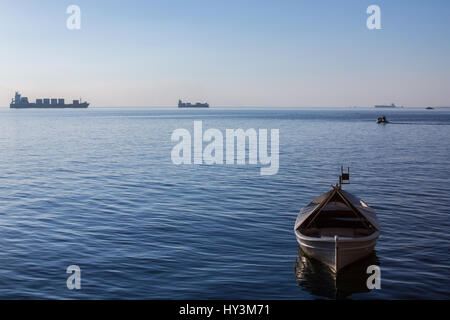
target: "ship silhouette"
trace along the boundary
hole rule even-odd
[[[51,98],[38,99],[34,102],[29,102],[27,97],[22,97],[20,93],[16,92],[14,97],[11,102],[10,107],[11,108],[25,109],[28,108],[40,108],[38,109],[45,108],[87,108],[90,104],[87,102],[82,102],[80,98],[80,100],[73,100],[71,104],[66,104],[64,98],[57,98],[59,99]]]
[[[182,102],[182,100],[179,100],[178,103],[178,108],[209,108],[209,104],[207,103],[201,103],[197,102],[196,104],[192,104],[188,102],[189,103]]]

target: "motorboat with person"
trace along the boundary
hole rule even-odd
[[[384,124],[389,123],[389,122],[386,117],[387,116],[383,116],[381,117],[380,117],[377,119],[377,123],[382,123]]]

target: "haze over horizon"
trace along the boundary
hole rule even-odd
[[[178,100],[209,102],[213,106],[298,107],[369,106],[394,103],[400,106],[450,106],[449,86],[450,80],[450,2],[443,0],[426,2],[417,0],[381,1],[377,0],[321,1],[210,1],[204,0],[182,1],[89,1],[85,0],[63,1],[42,1],[0,2],[0,35],[2,42],[0,53],[0,107],[8,106],[16,89],[33,101],[37,98],[82,98],[89,101],[93,107],[144,106],[175,106]],[[381,7],[381,30],[367,30],[367,7],[373,3]],[[73,3],[81,8],[81,30],[67,30],[67,7]]]

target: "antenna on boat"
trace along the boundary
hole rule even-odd
[[[341,166],[341,175],[339,177],[339,182],[338,186],[340,190],[342,188],[340,187],[344,184],[350,184],[350,171],[348,166],[346,174],[343,169],[343,166]]]

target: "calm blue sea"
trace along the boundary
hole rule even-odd
[[[450,110],[300,109],[211,109],[207,110],[93,108],[85,110],[0,110],[0,298],[127,299],[222,299],[299,299],[332,298],[371,299],[450,298]],[[344,188],[362,198],[377,211],[383,232],[373,255],[348,269],[336,280],[321,264],[302,257],[292,230],[298,211],[315,197],[329,190],[332,183],[336,183],[341,165],[351,167],[351,184]],[[261,177],[258,166],[173,165],[170,155],[174,143],[169,139],[174,129],[185,128],[193,132],[193,120],[202,120],[204,128],[233,129],[263,128],[280,130],[280,167],[277,175]],[[370,263],[381,266],[381,290],[367,291],[365,269]],[[81,290],[68,290],[66,268],[75,264],[81,268]],[[392,123],[378,126],[374,120],[384,113]]]

